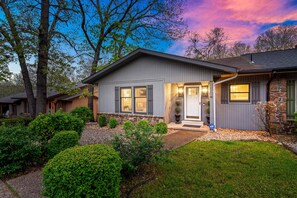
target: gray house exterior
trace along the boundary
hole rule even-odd
[[[168,123],[175,122],[175,115],[176,101],[181,102],[181,118],[184,125],[205,125],[212,123],[221,128],[230,128],[248,130],[255,130],[264,129],[257,116],[255,110],[257,102],[269,100],[270,85],[273,81],[279,68],[272,68],[266,65],[255,63],[256,59],[251,61],[251,55],[246,55],[229,59],[221,59],[208,62],[142,49],[138,49],[93,75],[83,80],[83,83],[98,84],[98,110],[99,114],[105,114],[109,116],[117,117],[120,121],[131,120],[148,119],[153,122],[164,121]],[[295,60],[294,65],[282,67],[282,75],[296,70],[297,66],[297,60]],[[291,75],[291,80],[297,80],[295,75]],[[294,92],[294,109],[295,107],[296,97]],[[297,56],[297,49],[292,52]],[[289,66],[290,72],[286,70]]]

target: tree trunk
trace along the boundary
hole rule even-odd
[[[27,95],[28,106],[29,114],[30,112],[30,117],[35,117],[36,115],[36,102],[33,91],[32,86],[32,84],[30,80],[29,74],[25,60],[25,57],[22,55],[18,55],[19,63],[20,63],[21,71],[24,83],[26,95]]]
[[[48,35],[49,37],[48,29],[49,31],[49,0],[42,0],[41,11],[41,17],[39,31],[39,42],[38,57],[37,78],[37,91],[36,110],[37,114],[40,113],[46,113],[47,91],[47,78],[48,62],[49,40]]]

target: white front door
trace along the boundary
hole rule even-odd
[[[185,120],[201,120],[201,86],[197,85],[193,86],[193,85],[189,86],[185,86],[184,95],[185,104],[184,108],[184,112]]]

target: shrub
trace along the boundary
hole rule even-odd
[[[120,191],[120,182],[121,160],[117,152],[109,146],[97,144],[97,145],[78,146],[73,148],[66,149],[58,154],[46,164],[43,170],[44,195],[51,197],[119,197]]]
[[[132,174],[137,171],[140,166],[148,163],[155,159],[156,159],[162,156],[164,152],[163,147],[162,136],[155,135],[155,131],[150,127],[148,127],[143,130],[139,127],[132,130],[125,130],[126,133],[115,136],[112,142],[114,149],[119,152],[123,162],[123,173],[126,175]]]
[[[17,127],[6,127],[2,126],[0,129],[0,177],[7,174],[13,173],[17,171],[22,170],[28,166],[33,164],[37,162],[40,158],[41,154],[41,150],[40,146],[36,143],[37,137],[26,127],[19,126]]]
[[[167,125],[165,122],[161,122],[157,123],[154,127],[154,128],[157,134],[166,134],[168,130]]]
[[[136,124],[136,128],[141,131],[145,132],[148,131],[148,132],[152,130],[152,126],[150,124],[147,120],[141,120]]]
[[[63,113],[63,112],[59,110],[58,112],[51,114],[41,114],[30,123],[29,126],[30,129],[37,134],[40,140],[44,145],[53,137],[55,133],[62,131],[64,131],[73,130],[77,132],[79,136],[80,136],[83,130],[84,125],[83,120],[74,116],[73,116],[68,113]]]
[[[115,128],[117,125],[118,124],[116,118],[110,118],[109,123],[109,127],[111,128]]]
[[[93,114],[92,110],[87,107],[78,107],[76,108],[69,113],[72,115],[77,116],[77,117],[82,119],[84,122],[85,123],[89,122],[94,120],[93,115]]]
[[[0,119],[0,125],[3,125],[9,127],[17,126],[19,125],[24,126],[28,126],[29,124],[33,119],[31,118],[26,117],[23,117],[19,118],[6,118]]]
[[[101,114],[98,119],[98,123],[100,127],[108,126],[107,125],[107,120],[105,115],[103,114]]]
[[[74,146],[78,145],[79,136],[77,132],[75,131],[63,131],[55,134],[51,140],[49,142],[47,147],[48,149],[48,156],[49,158],[53,158],[55,155],[64,150],[68,148],[74,147]]]
[[[135,126],[133,122],[129,120],[125,122],[124,121],[123,127],[124,131],[131,131],[135,129]]]

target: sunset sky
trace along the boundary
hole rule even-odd
[[[189,30],[197,32],[202,36],[211,29],[215,27],[223,27],[229,38],[229,43],[232,43],[236,41],[243,41],[252,44],[257,35],[272,27],[282,24],[292,24],[297,25],[297,0],[186,0],[186,7],[183,16],[189,27]],[[188,46],[187,37],[182,40],[172,42],[174,43],[161,42],[157,50],[173,54],[184,55],[186,47]],[[19,66],[11,63],[10,68],[14,73],[18,73],[20,71]]]
[[[190,31],[195,31],[202,35],[206,32],[215,27],[223,27],[229,38],[229,42],[231,43],[235,41],[243,41],[252,44],[257,35],[272,27],[282,24],[297,24],[297,0],[188,0],[184,16],[184,18],[188,23]],[[165,51],[171,53],[183,55],[185,48],[187,45],[187,39],[183,39],[185,40],[176,42]]]

